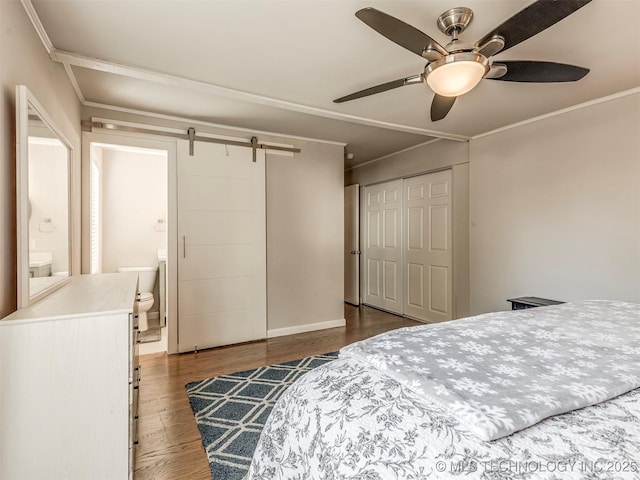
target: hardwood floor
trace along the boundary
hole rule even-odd
[[[135,480],[187,479],[192,480],[211,479],[210,469],[197,426],[186,395],[185,383],[224,374],[292,360],[311,355],[335,351],[348,344],[392,329],[420,324],[414,321],[364,306],[356,307],[345,304],[346,327],[336,328],[270,339],[262,341],[206,350],[197,353],[171,355],[161,354],[149,354],[141,357],[142,375],[139,404],[139,443],[136,454]]]

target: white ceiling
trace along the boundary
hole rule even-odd
[[[409,23],[445,45],[448,39],[436,28],[436,17],[451,7],[460,6],[456,0],[154,0],[22,0],[28,12],[32,6],[53,46],[53,56],[67,65],[85,105],[101,104],[271,132],[345,142],[355,158],[347,167],[441,137],[462,140],[518,122],[640,86],[640,0],[595,0],[554,26],[495,57],[502,60],[546,60],[588,67],[592,71],[579,82],[558,84],[528,84],[485,80],[469,94],[459,97],[449,115],[443,121],[431,122],[428,115],[432,94],[425,85],[413,85],[342,104],[334,104],[332,100],[360,89],[422,72],[425,61],[375,32],[353,15],[359,9],[370,5]],[[474,10],[474,19],[461,38],[471,44],[529,4],[532,0],[465,0],[462,4]]]

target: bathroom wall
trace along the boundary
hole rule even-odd
[[[167,156],[130,150],[125,151],[108,148],[102,148],[102,176],[103,200],[102,211],[103,216],[102,229],[102,269],[103,273],[116,272],[119,266],[158,266],[157,249],[167,247],[166,221],[167,199]]]
[[[16,307],[17,262],[16,257],[15,186],[15,86],[21,84],[26,85],[44,108],[74,148],[74,167],[79,173],[80,149],[80,104],[62,65],[51,61],[19,0],[1,0],[0,5],[0,318],[14,311]],[[74,219],[79,225],[79,189],[72,193],[74,201]],[[80,249],[76,248],[73,259],[75,272],[79,274],[80,260]],[[77,247],[80,243],[79,228],[74,230],[74,242]]]
[[[29,148],[29,184],[30,188],[29,197],[32,210],[29,222],[29,250],[35,252],[52,252],[52,273],[68,271],[68,245],[67,241],[68,223],[67,166],[67,151],[65,147],[48,139],[30,139]]]

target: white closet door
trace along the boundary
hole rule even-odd
[[[365,187],[365,240],[364,263],[364,303],[396,313],[402,314],[402,278],[401,205],[402,180]]]
[[[266,227],[265,204],[265,158],[263,150],[257,150],[257,162],[252,162],[252,149],[196,142],[194,146],[194,156],[188,156],[188,141],[178,141],[178,176],[177,174],[178,219],[178,348],[180,352],[266,338]]]
[[[429,322],[448,320],[452,319],[452,249],[451,222],[452,218],[451,205],[451,169],[404,180],[405,279],[404,314]]]

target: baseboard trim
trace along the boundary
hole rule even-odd
[[[325,329],[338,327],[342,327],[346,325],[346,319],[337,319],[328,321],[289,327],[267,330],[267,338],[277,337]]]

